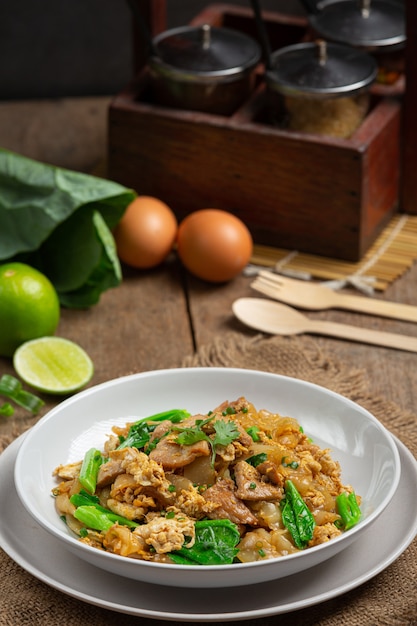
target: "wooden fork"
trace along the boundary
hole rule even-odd
[[[412,322],[417,322],[417,306],[402,304],[390,301],[385,301],[367,297],[338,293],[323,285],[286,277],[261,269],[256,279],[250,284],[253,289],[281,302],[309,310],[320,310],[335,308],[360,312]]]

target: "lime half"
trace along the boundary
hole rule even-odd
[[[94,372],[94,366],[88,354],[77,344],[67,339],[53,336],[49,336],[28,341],[22,344],[15,352],[13,358],[13,364],[16,372],[22,380],[35,389],[49,394],[68,394],[79,390],[89,382]]]

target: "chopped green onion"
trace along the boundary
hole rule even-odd
[[[267,460],[267,454],[265,453],[260,453],[256,455],[254,455],[246,459],[246,462],[254,467],[256,467]]]
[[[12,405],[10,403],[6,402],[0,406],[0,415],[5,417],[9,417],[13,415],[14,413],[14,409]]]
[[[17,393],[21,390],[22,386],[18,379],[10,375],[6,374],[1,377],[0,382],[0,390],[3,395],[13,395]]]
[[[257,425],[253,425],[246,430],[247,433],[251,436],[252,440],[256,442],[260,440],[259,434],[258,434],[260,429]]]
[[[295,461],[293,461],[289,463],[286,462],[286,456],[285,456],[281,458],[281,463],[283,467],[289,467],[292,469],[297,469],[299,465],[299,463]]]
[[[34,414],[36,414],[44,404],[43,400],[30,392],[26,391],[22,388],[22,385],[18,379],[11,375],[5,374],[0,379],[0,394],[8,398],[18,405]]]
[[[234,407],[228,406],[222,413],[223,416],[232,415],[236,414],[236,410]]]

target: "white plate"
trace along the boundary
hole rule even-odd
[[[221,622],[266,617],[287,613],[329,600],[357,587],[381,572],[401,555],[417,534],[417,499],[408,497],[417,490],[417,462],[405,446],[395,438],[401,458],[402,473],[399,486],[390,504],[372,526],[348,549],[322,564],[307,571],[283,579],[245,588],[216,590],[216,613],[213,613],[213,602],[205,590],[193,589],[192,593],[185,589],[140,583],[108,573],[82,561],[65,549],[62,544],[39,526],[23,508],[15,490],[13,476],[15,458],[23,439],[23,435],[7,448],[0,458],[0,502],[7,502],[7,507],[3,507],[0,519],[0,545],[6,553],[24,569],[48,585],[68,595],[93,605],[131,615],[167,620],[210,622]]]

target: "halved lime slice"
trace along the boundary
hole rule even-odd
[[[94,370],[92,361],[86,352],[77,344],[67,339],[53,336],[48,336],[24,342],[15,352],[13,358],[13,364],[17,374],[27,384],[40,391],[52,394],[67,394],[77,391],[86,385],[92,377]]]

